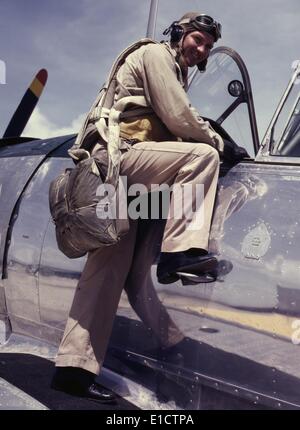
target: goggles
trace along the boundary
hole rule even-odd
[[[201,14],[192,19],[185,19],[179,22],[179,25],[184,24],[189,24],[200,30],[203,30],[208,32],[211,33],[213,32],[217,39],[221,38],[222,26],[221,24],[214,20],[211,16],[205,14]]]

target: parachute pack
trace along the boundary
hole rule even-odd
[[[110,195],[103,197],[102,193],[98,194],[99,186],[112,185],[117,194],[118,187],[121,152],[121,144],[119,124],[120,115],[129,104],[133,104],[148,113],[150,111],[144,96],[132,96],[124,97],[118,102],[114,104],[114,96],[117,84],[116,75],[119,69],[125,61],[128,55],[145,44],[158,43],[146,38],[131,45],[120,54],[112,66],[107,82],[101,89],[86,118],[73,146],[68,152],[76,164],[73,169],[68,169],[51,182],[49,193],[49,203],[51,215],[56,228],[56,238],[59,249],[70,258],[78,258],[95,249],[116,244],[129,230],[129,220],[100,216],[96,209],[102,208],[101,213],[113,203],[115,196]],[[108,136],[107,143],[108,165],[106,173],[96,155],[91,155],[94,147],[101,134],[103,120],[108,127]]]

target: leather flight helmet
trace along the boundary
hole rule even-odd
[[[175,21],[162,33],[166,35],[170,34],[170,41],[172,45],[177,45],[181,47],[185,35],[195,30],[204,31],[210,34],[214,37],[215,42],[221,37],[222,25],[216,21],[211,17],[205,14],[202,14],[198,12],[189,12],[181,17],[179,21]],[[207,64],[207,60],[202,61],[197,66],[200,72],[204,72]]]

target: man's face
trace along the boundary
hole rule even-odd
[[[183,57],[186,66],[192,67],[203,61],[208,58],[210,51],[213,47],[214,43],[214,37],[208,33],[204,31],[200,31],[196,30],[187,34],[184,39],[182,47]]]

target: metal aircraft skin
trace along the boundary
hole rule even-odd
[[[241,58],[230,48],[218,48],[213,51],[209,69],[203,76],[198,73],[192,77],[189,92],[194,105],[205,106],[213,105],[204,114],[225,138],[230,133],[238,144],[246,147],[252,157],[234,165],[222,164],[209,245],[219,259],[232,262],[232,270],[220,274],[218,281],[207,284],[182,285],[181,281],[170,285],[162,285],[157,282],[155,264],[148,276],[147,295],[136,298],[148,302],[139,316],[134,313],[124,292],[121,298],[104,367],[139,385],[142,390],[149,390],[158,401],[172,408],[193,409],[300,409],[300,369],[298,357],[298,345],[300,341],[300,251],[299,204],[300,162],[299,97],[295,83],[300,71],[299,65],[280,104],[293,106],[285,118],[282,109],[278,109],[263,141],[259,143],[249,76]],[[38,340],[58,348],[76,285],[87,257],[73,260],[67,258],[57,249],[54,224],[51,219],[48,204],[49,183],[66,168],[74,166],[66,151],[76,139],[74,135],[43,140],[5,139],[0,144],[0,265],[1,270],[0,293],[0,351],[12,344],[16,335],[24,335],[28,346]],[[179,360],[162,359],[155,336],[149,328],[149,320],[167,312],[186,337]],[[143,238],[143,231],[153,222],[163,230],[163,220],[139,220],[139,233]],[[249,136],[243,140],[233,135],[238,127],[245,137],[247,127]],[[202,98],[196,96],[199,82]],[[238,117],[240,110],[244,119]]]

